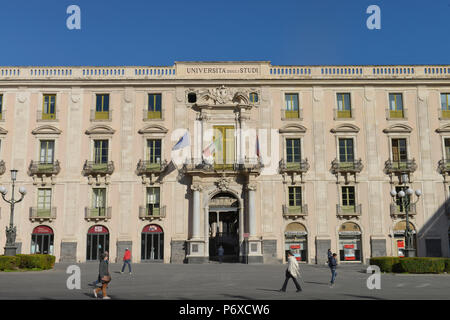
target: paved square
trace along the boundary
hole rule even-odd
[[[342,265],[338,267],[338,274],[334,288],[329,288],[330,270],[324,265],[300,265],[303,277],[301,283],[304,292],[296,293],[292,280],[288,283],[287,293],[278,292],[284,280],[285,265],[206,264],[198,265],[153,264],[133,264],[133,274],[119,274],[122,264],[110,264],[112,279],[108,292],[112,299],[133,299],[156,300],[161,299],[190,300],[194,299],[207,300],[215,299],[222,300],[244,299],[249,300],[258,299],[267,300],[292,299],[450,299],[450,275],[403,275],[381,274],[381,290],[369,290],[366,285],[367,278],[371,275],[364,273],[366,266],[360,265]],[[0,299],[93,299],[92,287],[88,285],[98,277],[98,263],[77,264],[81,270],[81,290],[68,290],[65,283],[70,275],[65,273],[69,264],[57,264],[53,270],[38,272],[0,272]]]

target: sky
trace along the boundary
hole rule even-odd
[[[380,65],[403,64],[450,64],[450,0],[270,0],[96,0],[0,0],[0,66],[123,66],[160,66],[173,65],[175,61],[239,61],[258,60],[271,61],[273,65]],[[69,16],[66,12],[69,5],[77,5],[81,10],[81,30],[69,30],[65,24]],[[365,24],[370,15],[366,11],[370,5],[378,5],[381,10],[381,29],[369,30]]]

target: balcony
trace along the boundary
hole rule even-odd
[[[60,172],[60,165],[58,160],[57,160],[53,162],[51,162],[31,161],[31,162],[28,169],[29,171],[29,175],[33,176],[34,175],[45,175],[49,176],[56,175]]]
[[[353,217],[359,217],[361,214],[361,204],[355,205],[344,206],[344,205],[337,204],[336,207],[337,216],[341,218],[348,217],[348,218]]]
[[[58,113],[58,109],[56,112],[52,113],[43,113],[42,110],[37,110],[37,121],[58,121],[57,115]]]
[[[339,110],[335,108],[334,111],[334,120],[345,119],[352,119],[352,111],[350,110]]]
[[[43,209],[36,207],[30,207],[29,216],[29,220],[30,218],[31,222],[35,222],[36,220],[40,222],[47,221],[51,222],[52,220],[56,219],[56,215],[57,211],[56,207],[52,207],[47,209]]]
[[[139,206],[139,219],[144,220],[150,220],[159,219],[159,220],[166,217],[166,206],[163,206],[159,208],[153,208],[149,206]]]
[[[5,162],[2,160],[0,160],[0,175],[3,175],[5,173],[6,169]]]
[[[153,120],[163,120],[162,116],[162,112],[160,111],[149,111],[149,110],[145,108],[143,111],[143,119],[144,121]]]
[[[303,118],[303,112],[301,108],[298,109],[300,110],[291,110],[281,109],[281,119],[284,120],[302,120]]]
[[[111,121],[112,119],[112,110],[106,111],[96,111],[95,109],[91,109],[90,118],[91,121]]]
[[[259,174],[264,166],[258,159],[252,159],[246,158],[242,162],[236,161],[229,163],[222,164],[220,163],[209,163],[204,160],[200,161],[195,159],[188,160],[188,162],[184,163],[181,171],[184,173],[194,174],[198,173],[209,174],[228,173],[235,174]]]
[[[91,207],[85,207],[85,219],[88,221],[94,220],[96,221],[103,220],[107,221],[107,220],[111,219],[111,214],[112,208],[110,207],[99,207],[95,208]]]
[[[280,173],[304,173],[308,171],[310,166],[307,159],[301,160],[298,162],[287,162],[286,163],[284,159],[280,159],[279,165]]]
[[[394,110],[386,109],[386,119],[389,120],[407,120],[407,109],[405,108],[402,109],[404,110]]]
[[[297,206],[291,206],[283,205],[282,209],[283,217],[286,218],[294,218],[303,217],[308,215],[308,208],[307,204],[303,204],[305,205]]]
[[[417,169],[417,165],[414,158],[413,160],[395,161],[391,160],[387,160],[385,163],[385,172],[388,174],[414,173],[413,172]]]
[[[439,110],[438,108],[439,120],[450,120],[450,110],[444,110],[440,108]]]
[[[439,173],[444,175],[445,173],[450,174],[450,159],[441,159],[438,163],[438,169]]]
[[[164,171],[168,164],[166,160],[162,162],[153,162],[149,161],[139,160],[137,167],[137,169],[138,175],[153,174],[159,174]]]
[[[336,159],[332,161],[331,173],[335,174],[340,173],[359,173],[362,171],[363,167],[362,160],[360,159],[356,161],[348,162],[340,162]]]
[[[99,175],[111,175],[114,171],[114,165],[113,161],[109,161],[104,163],[96,163],[93,161],[85,161],[83,168],[83,174],[86,175],[94,175],[92,176]]]
[[[390,213],[392,217],[401,217],[406,216],[406,212],[404,207],[396,204],[397,203],[391,203],[390,206]],[[416,205],[415,203],[411,203],[408,211],[408,215],[411,216],[415,216],[416,214]]]

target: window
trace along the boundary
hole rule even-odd
[[[106,164],[108,161],[108,140],[94,140],[94,163],[97,164]]]
[[[392,150],[393,162],[394,168],[399,168],[404,165],[407,161],[407,143],[406,139],[392,139]]]
[[[300,139],[286,139],[286,158],[287,156],[286,162],[289,163],[299,163],[301,158],[300,147]]]
[[[285,116],[287,118],[299,118],[299,105],[298,94],[285,94],[285,101],[286,105]]]
[[[151,187],[147,188],[147,204],[146,202],[147,210],[147,214],[152,216],[161,214],[160,213],[160,188],[158,187]]]
[[[257,103],[258,101],[258,94],[254,92],[253,92],[249,94],[249,99],[251,103]]]
[[[37,213],[38,218],[39,217],[49,217],[51,212],[51,199],[52,191],[53,190],[45,188],[47,189],[38,189]]]
[[[354,154],[353,139],[351,138],[339,138],[339,162],[342,163],[353,163],[354,161]]]
[[[301,195],[302,197],[301,191],[301,187],[288,187],[289,195],[289,207],[301,207],[302,203],[302,202]]]
[[[235,131],[233,126],[214,126],[214,132],[213,143],[211,144],[205,149],[204,154],[208,154],[212,152],[214,157],[214,167],[217,169],[231,169],[233,166],[235,158],[235,144],[234,137]]]
[[[342,187],[342,205],[344,209],[353,209],[355,206],[355,187],[351,186],[344,186],[346,187]]]
[[[188,96],[188,103],[196,103],[197,99],[197,97],[195,93],[189,93]]]
[[[106,200],[106,188],[93,188],[93,203],[92,208],[94,212],[90,213],[94,215],[92,216],[105,216]]]
[[[43,100],[42,119],[45,120],[52,120],[56,119],[55,112],[56,114],[56,108],[55,110],[56,104],[56,95],[54,94],[44,94],[43,96]]]
[[[404,197],[406,205],[409,203],[410,199],[410,195],[407,194],[406,191],[409,187],[407,186],[402,186],[398,187],[395,187],[396,193],[397,191],[396,199],[396,203],[398,211],[399,212],[405,212],[405,210],[401,197],[397,194],[401,191],[405,192],[405,197]]]
[[[445,158],[446,160],[450,160],[450,138],[446,138],[444,139],[445,153]]]
[[[351,118],[351,108],[350,93],[338,93],[337,96],[337,104],[338,108],[337,113],[337,118]]]
[[[96,106],[95,119],[97,120],[101,119],[99,120],[109,119],[109,94],[97,94],[96,97]]]
[[[444,93],[442,94],[441,95],[441,106],[442,118],[450,118],[450,94],[448,93]]]
[[[41,140],[40,143],[40,158],[39,160],[40,164],[53,164],[54,160],[54,141],[52,140]]]
[[[402,118],[404,117],[403,108],[402,94],[400,93],[390,93],[389,96],[389,114],[390,118]]]
[[[147,154],[148,158],[147,160],[151,163],[160,163],[161,161],[161,140],[159,139],[148,139],[147,142]]]
[[[161,100],[162,102],[161,94],[149,94],[148,97],[148,119],[160,119],[161,117]]]

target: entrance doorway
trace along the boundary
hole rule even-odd
[[[164,255],[164,234],[162,228],[157,225],[151,224],[144,227],[142,231],[141,238],[141,261],[147,261],[162,262]]]
[[[87,239],[87,258],[85,258],[89,261],[95,261],[100,259],[101,254],[105,252],[105,251],[109,251],[109,230],[103,226],[97,225],[92,227],[88,230]]]
[[[361,230],[359,226],[355,223],[351,222],[343,223],[339,229],[339,247],[340,261],[345,262],[362,262],[362,255]]]
[[[223,262],[239,262],[239,202],[233,195],[226,193],[219,193],[210,200],[209,211],[209,257],[211,261],[219,261],[218,253],[220,246],[224,249]]]
[[[307,232],[305,226],[300,223],[294,222],[287,225],[285,232],[285,247],[286,261],[287,259],[287,252],[291,251],[298,262],[307,262]]]
[[[397,222],[393,229],[394,239],[394,250],[395,250],[394,254],[399,257],[404,257],[405,255],[406,241],[405,233],[406,227],[406,221],[405,220]],[[410,222],[409,223],[409,228],[412,232],[413,236],[412,242],[413,246],[413,248],[417,250],[416,243],[416,233],[414,225]]]
[[[48,254],[53,255],[54,241],[54,236],[53,231],[50,227],[46,226],[38,226],[33,229],[32,237],[31,242],[31,254]]]

